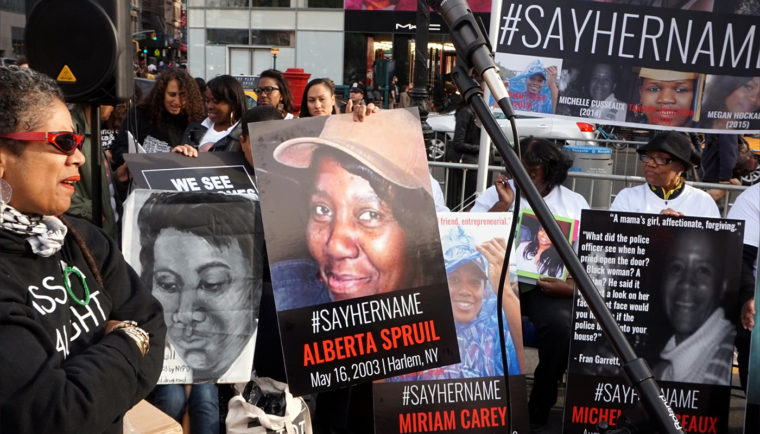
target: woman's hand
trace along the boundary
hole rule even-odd
[[[353,120],[356,122],[363,122],[365,118],[371,115],[371,114],[379,112],[380,108],[376,106],[372,103],[366,104],[368,105],[360,104],[355,106],[354,107],[350,99],[349,102],[351,108],[352,106]]]
[[[740,318],[742,326],[747,330],[751,331],[754,326],[754,318],[755,314],[754,301],[754,297],[743,304],[741,310]]]
[[[537,284],[544,294],[553,297],[569,297],[573,295],[574,285],[574,280],[569,276],[566,281],[554,278],[542,278],[537,280]]]
[[[660,211],[660,214],[665,215],[676,217],[680,217],[684,216],[684,214],[675,210],[671,208],[667,208]]]
[[[502,174],[497,177],[494,182],[494,186],[497,192],[499,199],[497,203],[493,205],[489,212],[505,212],[509,210],[514,201],[515,195],[514,191],[511,187],[506,176]]]
[[[115,174],[117,180],[123,183],[125,183],[129,181],[129,177],[130,177],[129,171],[127,167],[127,163],[125,162],[120,166],[116,169]]]
[[[198,157],[198,150],[187,144],[179,145],[173,148],[170,152],[179,153],[188,157],[194,158]]]

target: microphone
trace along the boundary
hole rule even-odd
[[[483,79],[501,108],[508,119],[514,118],[514,114],[506,87],[500,77],[498,68],[493,58],[492,49],[489,42],[484,36],[484,31],[481,24],[476,19],[465,0],[426,0],[427,4],[441,15],[449,28],[456,50],[458,57],[466,63],[468,69],[473,68],[478,75]]]

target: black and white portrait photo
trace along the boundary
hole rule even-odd
[[[243,195],[229,195],[218,193],[182,193],[136,190],[128,202],[125,229],[125,248],[127,258],[164,308],[168,346],[160,383],[238,382],[250,380],[262,286],[262,245],[263,241],[258,203]]]

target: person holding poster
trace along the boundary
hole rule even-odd
[[[529,400],[530,424],[537,427],[546,425],[550,410],[556,402],[559,383],[566,371],[571,334],[572,299],[574,284],[572,277],[564,281],[554,278],[541,278],[533,285],[521,284],[521,309],[532,321],[537,330],[539,362],[534,372],[535,379]],[[562,185],[572,164],[572,158],[555,144],[544,139],[529,137],[520,142],[522,163],[535,186],[554,215],[574,220],[580,220],[581,210],[590,208],[587,202],[581,195],[570,190]],[[495,211],[512,211],[515,195],[512,184],[504,175],[499,175],[495,181],[476,201],[470,212]],[[522,196],[520,204],[522,210],[531,210],[530,206]]]
[[[116,243],[99,228],[83,219],[63,216],[69,206],[80,176],[78,170],[86,159],[80,150],[85,137],[76,133],[61,90],[53,79],[32,69],[0,66],[0,244],[0,357],[0,433],[121,433],[123,428],[123,415],[150,392],[160,374],[166,330],[162,320],[161,307],[125,261]]]
[[[271,267],[278,310],[292,309],[433,284],[440,276],[435,259],[440,257],[440,250],[433,244],[437,238],[437,227],[421,217],[433,210],[430,178],[426,161],[421,153],[409,154],[408,158],[400,158],[398,144],[414,142],[419,125],[417,120],[407,109],[376,113],[362,122],[355,122],[352,115],[334,115],[327,118],[319,137],[305,137],[290,139],[278,145],[272,154],[275,160],[287,166],[303,169],[302,187],[307,190],[308,215],[305,231],[310,258],[281,261]]]
[[[508,80],[508,88],[512,104],[515,110],[528,111],[542,113],[554,113],[554,109],[557,105],[558,95],[559,92],[557,82],[558,69],[557,66],[550,66],[546,69],[538,58],[528,65],[525,71],[521,74]]]
[[[756,113],[760,108],[760,77],[743,77],[712,75],[707,78],[702,105],[702,118],[701,126],[706,128],[725,129],[747,129],[758,124],[749,120],[743,122],[735,120],[735,115],[743,113]]]
[[[618,211],[656,213],[674,216],[683,216],[720,217],[720,213],[715,202],[708,193],[685,184],[683,173],[689,168],[700,163],[700,157],[695,153],[688,137],[682,133],[670,131],[657,135],[646,144],[637,149],[646,183],[638,186],[625,188],[618,193],[611,205],[610,211]]]
[[[634,117],[633,122],[647,123],[653,125],[676,126],[685,127],[692,126],[693,109],[698,73],[641,68],[639,75],[640,80],[639,89],[640,104],[634,106],[632,113]]]

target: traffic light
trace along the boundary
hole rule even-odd
[[[158,40],[157,39],[157,37],[156,33],[152,33],[151,35],[151,39],[154,41]]]

